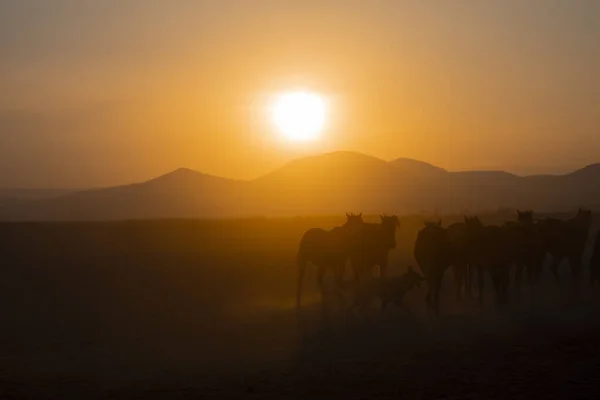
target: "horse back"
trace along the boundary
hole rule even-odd
[[[336,230],[329,231],[319,228],[312,228],[304,233],[301,239],[298,252],[298,257],[306,259],[315,262],[332,262],[347,252],[347,247],[342,234]]]

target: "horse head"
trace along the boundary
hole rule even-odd
[[[529,224],[533,224],[534,220],[533,219],[533,212],[532,210],[528,210],[524,211],[517,210],[518,221],[522,223]]]
[[[358,214],[350,213],[346,213],[346,222],[343,227],[350,228],[355,228],[361,226],[363,222],[362,217],[362,213]]]
[[[354,226],[359,225],[363,223],[362,217],[362,213],[358,214],[350,213],[346,213],[346,224],[344,225],[350,226]]]

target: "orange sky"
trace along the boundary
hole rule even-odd
[[[385,159],[410,156],[453,170],[479,168],[506,169],[516,173],[559,172],[600,161],[600,44],[600,4],[594,0],[567,2],[557,0],[486,2],[309,1],[299,2],[261,1],[159,1],[109,0],[99,2],[26,0],[0,3],[0,126],[0,187],[83,187],[111,185],[143,180],[182,166],[213,174],[239,178],[252,178],[298,155],[319,151],[356,150]],[[324,93],[331,101],[332,116],[322,142],[309,146],[282,145],[265,116],[266,97],[298,86]]]

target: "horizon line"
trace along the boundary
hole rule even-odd
[[[335,150],[327,152],[317,153],[292,158],[267,172],[250,179],[242,179],[207,173],[190,168],[182,166],[161,174],[147,178],[143,180],[119,184],[82,187],[44,187],[28,186],[22,187],[8,186],[4,187],[0,186],[0,191],[42,191],[46,190],[51,191],[67,191],[74,192],[92,190],[98,190],[140,184],[161,178],[180,171],[189,171],[194,173],[216,178],[241,182],[252,182],[283,168],[293,162],[308,158],[343,153],[358,155],[373,158],[389,164],[397,160],[407,160],[429,165],[435,168],[439,168],[447,173],[490,172],[497,172],[509,174],[521,178],[550,176],[548,177],[556,177],[565,176],[589,167],[600,164],[600,162],[585,165],[568,171],[563,173],[545,173],[523,174],[516,173],[503,169],[496,169],[490,168],[449,170],[436,164],[410,157],[398,157],[387,160],[363,152],[348,150]]]

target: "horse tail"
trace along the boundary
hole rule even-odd
[[[298,252],[297,257],[298,274],[297,281],[297,295],[296,301],[297,309],[300,309],[301,305],[301,297],[303,281],[304,276],[307,262],[302,246],[301,246]]]

